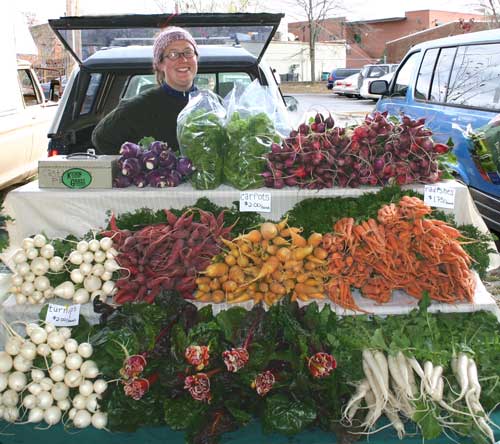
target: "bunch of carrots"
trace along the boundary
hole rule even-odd
[[[331,278],[327,285],[328,295],[333,302],[347,309],[362,311],[354,300],[350,291],[351,287],[359,288],[363,295],[380,303],[388,302],[394,289],[400,289],[417,298],[421,298],[426,290],[429,294],[430,298],[441,302],[454,303],[461,301],[472,301],[475,289],[475,279],[470,269],[471,259],[457,240],[461,235],[459,231],[442,221],[425,218],[433,211],[423,201],[415,197],[404,196],[397,205],[393,204],[386,205],[379,210],[377,220],[371,219],[356,225],[353,218],[343,218],[334,225],[332,232],[323,236],[322,248],[328,251],[328,272]]]
[[[325,298],[324,283],[327,277],[327,251],[320,246],[323,236],[317,233],[311,234],[308,239],[300,235],[302,229],[288,226],[286,219],[278,223],[266,222],[259,227],[230,241],[222,239],[227,249],[219,258],[220,261],[209,265],[196,281],[198,290],[195,296],[198,301],[238,303],[252,300],[256,303],[263,301],[269,306],[280,300],[284,295],[290,294],[293,300],[307,301],[313,298]]]

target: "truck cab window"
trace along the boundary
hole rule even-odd
[[[434,73],[432,82],[430,100],[436,102],[445,102],[448,91],[448,84],[452,65],[455,57],[456,47],[452,47],[450,48],[445,48],[441,49]]]
[[[469,106],[500,111],[500,44],[484,44],[482,45],[473,45],[460,47],[457,52],[451,76],[450,85],[447,99],[447,103],[464,106]]]
[[[41,99],[37,93],[37,89],[35,87],[34,80],[30,74],[29,70],[22,69],[18,70],[18,74],[20,86],[25,106],[29,107],[30,106],[37,105],[41,103]]]
[[[435,48],[426,51],[422,61],[418,75],[415,93],[415,98],[418,99],[427,100],[429,95],[429,91],[431,83],[432,75],[439,50],[440,49]]]
[[[419,53],[417,52],[412,54],[404,61],[399,70],[396,74],[396,77],[392,91],[392,96],[405,96],[410,82],[411,76],[414,71],[415,66],[418,60]]]

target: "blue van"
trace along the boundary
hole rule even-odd
[[[478,153],[470,133],[477,133],[485,128],[494,129],[499,124],[500,112],[500,29],[485,31],[454,36],[422,43],[412,47],[404,58],[390,83],[382,80],[374,81],[370,84],[369,93],[383,94],[376,106],[377,111],[386,111],[394,116],[404,113],[415,119],[425,117],[427,126],[433,131],[433,137],[436,142],[445,143],[451,138],[455,146],[453,152],[459,161],[454,165],[450,165],[469,189],[478,209],[489,228],[500,233],[500,130],[490,131],[489,147],[495,151],[494,155],[489,157],[487,165],[480,158],[486,153]]]

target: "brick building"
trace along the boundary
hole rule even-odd
[[[468,23],[470,20],[479,21],[483,19],[483,15],[433,10],[406,11],[404,17],[392,17],[380,19],[357,21],[346,21],[344,17],[328,18],[321,23],[321,29],[318,41],[346,40],[347,50],[346,67],[360,67],[368,63],[375,63],[384,59],[385,53],[385,43],[412,34],[451,22],[456,22],[461,19]],[[300,41],[309,41],[308,28],[308,22],[294,22],[289,24],[289,31],[297,36]]]
[[[432,28],[422,31],[394,40],[386,42],[386,57],[388,63],[399,63],[411,47],[417,44],[431,40],[462,34],[465,32],[474,32],[489,29],[489,23],[485,22],[466,22],[464,30],[464,24],[458,21],[454,21]]]

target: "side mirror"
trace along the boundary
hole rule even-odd
[[[59,100],[60,96],[60,83],[59,79],[52,79],[50,83],[49,96],[49,100],[56,102]]]
[[[370,94],[385,95],[389,92],[389,85],[387,81],[383,80],[373,80],[369,85],[368,90]]]
[[[283,97],[285,101],[286,107],[288,111],[296,111],[298,108],[298,101],[295,97],[287,95],[283,96]]]

